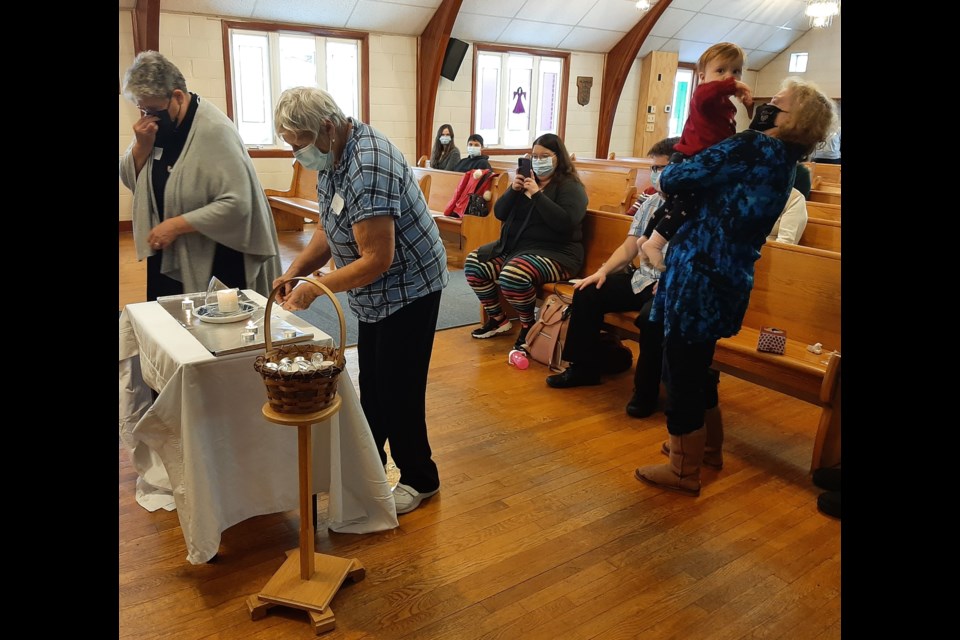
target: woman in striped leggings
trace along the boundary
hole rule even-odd
[[[467,256],[464,270],[467,281],[478,297],[488,316],[486,323],[471,333],[474,338],[489,338],[511,331],[512,325],[501,306],[500,293],[518,313],[521,325],[515,348],[521,348],[534,317],[537,288],[545,282],[565,280],[576,276],[581,268],[584,256],[581,225],[586,214],[587,196],[562,140],[554,134],[544,134],[535,140],[531,151],[533,175],[525,176],[518,171],[509,190],[495,203],[494,214],[501,222],[501,235],[497,241],[480,247]]]

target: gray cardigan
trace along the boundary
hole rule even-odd
[[[182,234],[163,253],[161,272],[183,283],[185,293],[207,290],[217,242],[243,253],[247,287],[265,295],[270,294],[273,280],[282,274],[276,230],[269,205],[252,163],[233,122],[209,102],[201,100],[181,155],[171,171],[164,193],[165,217],[183,215],[198,232]],[[160,223],[151,181],[153,154],[137,176],[130,145],[120,163],[120,178],[133,193],[133,230],[137,257],[141,260],[155,253],[146,241],[151,229]]]

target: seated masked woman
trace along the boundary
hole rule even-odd
[[[538,288],[546,282],[567,280],[577,275],[583,264],[582,222],[586,215],[587,195],[562,140],[556,134],[544,134],[535,140],[532,149],[532,174],[526,177],[518,171],[509,190],[498,199],[494,207],[495,216],[501,221],[501,235],[497,241],[481,246],[466,257],[464,268],[466,280],[480,300],[488,319],[482,326],[472,332],[474,338],[486,339],[509,332],[513,327],[501,305],[500,293],[518,314],[521,327],[514,347],[519,349],[525,344],[527,332],[535,319],[535,306]]]

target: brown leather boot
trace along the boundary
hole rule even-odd
[[[693,496],[700,496],[700,466],[703,459],[706,439],[706,428],[702,427],[691,433],[678,436],[669,435],[670,450],[669,463],[662,465],[650,465],[637,468],[634,475],[637,479],[652,485]]]
[[[703,465],[720,471],[723,466],[722,446],[724,438],[722,418],[719,406],[705,411],[706,444],[704,450]],[[662,443],[661,451],[665,456],[670,456],[670,445],[668,440]]]

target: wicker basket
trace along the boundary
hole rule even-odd
[[[338,379],[345,366],[344,347],[346,332],[345,320],[341,306],[335,295],[316,279],[296,277],[285,281],[276,287],[269,296],[264,317],[265,354],[256,358],[254,368],[263,377],[270,407],[278,413],[293,414],[303,414],[321,411],[331,404],[336,396]],[[303,344],[287,345],[272,349],[270,322],[271,310],[275,297],[283,285],[294,280],[302,280],[320,288],[334,305],[339,318],[340,340],[339,349],[317,345]],[[283,358],[293,359],[297,356],[303,356],[309,362],[315,353],[322,353],[325,360],[332,360],[335,366],[321,370],[286,373],[266,367],[267,362],[279,365]]]

